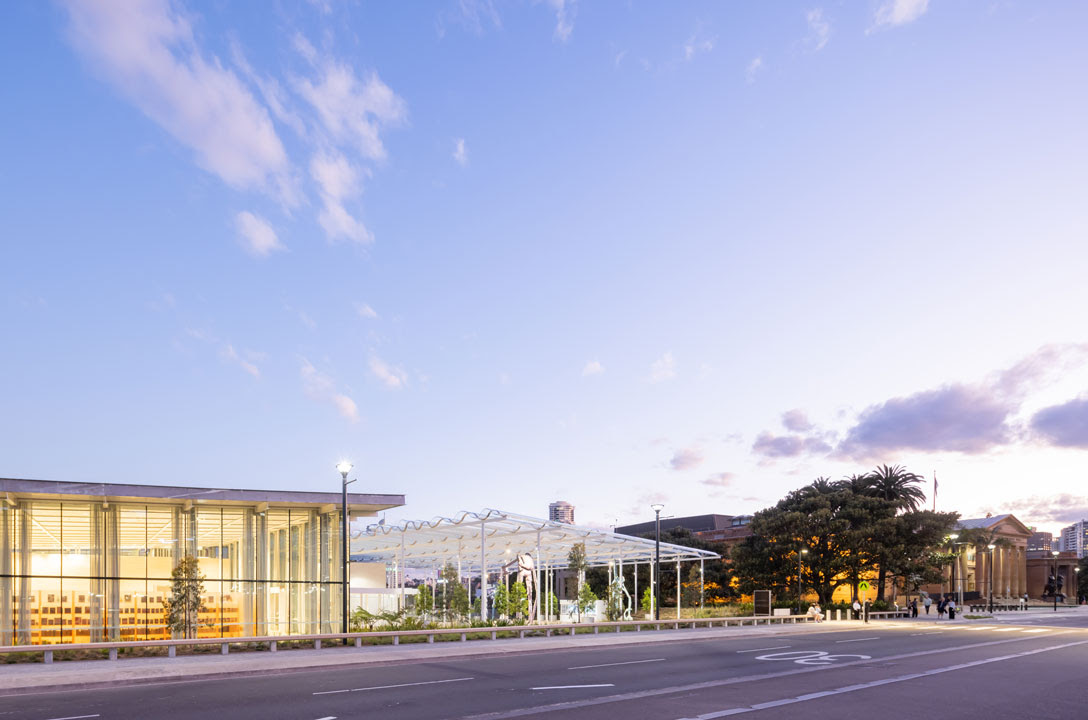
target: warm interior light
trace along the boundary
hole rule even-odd
[[[803,554],[808,554],[809,550],[806,548],[805,548],[801,550],[802,555]]]
[[[989,544],[987,547],[991,550],[995,549],[996,545],[994,544]]]

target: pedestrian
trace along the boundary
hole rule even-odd
[[[852,608],[855,620],[860,619],[860,615],[862,607],[857,597],[855,597],[852,604]]]
[[[956,604],[954,599],[950,599],[947,604],[947,609],[949,617],[949,620],[955,620]]]
[[[924,598],[923,603],[926,614],[929,615],[932,602],[932,598],[928,595]]]
[[[946,599],[942,596],[938,601],[937,608],[937,612],[938,620],[943,619],[946,609]]]
[[[911,600],[909,607],[910,607],[910,618],[918,618],[918,613],[917,600]]]

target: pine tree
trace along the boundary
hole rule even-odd
[[[167,618],[167,625],[173,633],[179,634],[186,639],[195,638],[199,627],[199,613],[208,611],[203,602],[205,576],[200,573],[198,559],[190,555],[185,555],[172,572],[171,595],[162,601]]]

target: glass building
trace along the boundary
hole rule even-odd
[[[0,479],[0,645],[67,643],[171,638],[163,603],[171,594],[171,572],[186,555],[197,559],[203,581],[205,612],[200,613],[199,637],[239,637],[340,632],[342,610],[341,493],[238,490]],[[369,516],[404,503],[404,496],[348,493],[349,517]]]

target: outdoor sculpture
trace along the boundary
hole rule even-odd
[[[613,574],[610,593],[611,597],[619,597],[621,614],[620,620],[628,621],[632,620],[632,599],[630,594],[627,590],[622,574],[617,572]]]
[[[536,620],[537,612],[535,592],[535,583],[536,577],[535,570],[535,566],[532,555],[527,553],[519,553],[516,560],[505,566],[504,569],[508,569],[516,564],[518,569],[517,578],[517,582],[523,582],[526,590],[528,605],[528,622],[532,623]]]
[[[1044,589],[1044,597],[1052,597],[1056,595],[1064,601],[1064,594],[1063,590],[1064,584],[1064,575],[1058,574],[1056,578],[1052,572],[1048,578],[1047,582]]]

